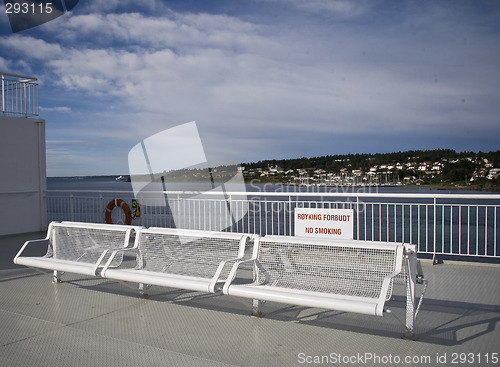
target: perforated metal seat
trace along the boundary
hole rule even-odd
[[[58,272],[66,272],[93,276],[97,276],[113,250],[129,246],[130,239],[133,232],[137,231],[139,227],[73,222],[49,223],[46,239],[26,241],[13,260],[15,264],[51,270]],[[28,250],[37,245],[47,245],[47,253],[43,256],[24,256]],[[122,257],[115,257],[110,266],[118,266],[122,262]],[[54,273],[55,278],[59,281],[60,273]]]
[[[267,236],[254,239],[254,250],[251,259],[234,264],[223,288],[223,294],[253,299],[257,301],[269,301],[311,307],[381,316],[384,312],[384,305],[392,296],[393,284],[396,276],[403,274],[409,290],[409,298],[407,310],[407,329],[413,331],[414,307],[414,283],[415,275],[412,270],[408,272],[407,268],[414,268],[413,264],[416,260],[414,247],[398,243],[355,241],[339,241],[324,239],[278,236]],[[249,262],[253,264],[254,272],[254,281],[246,284],[234,284],[233,281],[241,265]],[[254,312],[260,313],[258,303]],[[408,273],[413,275],[407,278]]]
[[[225,265],[229,262],[234,262],[243,258],[248,235],[233,233],[161,228],[151,228],[141,230],[135,248],[127,252],[136,254],[136,263],[134,268],[119,268],[113,269],[109,267],[117,256],[125,251],[114,251],[104,268],[101,276],[111,279],[138,283],[146,285],[153,285],[213,293],[217,291],[217,283],[225,281],[231,267]]]

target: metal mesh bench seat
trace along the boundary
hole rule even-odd
[[[53,222],[49,224],[46,238],[26,241],[13,260],[15,264],[50,270],[54,270],[54,281],[60,281],[61,272],[66,272],[94,276],[99,275],[99,271],[109,258],[112,250],[129,246],[130,239],[133,232],[137,231],[138,227],[116,225],[70,222]],[[33,250],[36,245],[47,245],[47,253],[43,256],[29,256],[25,254]],[[110,266],[117,266],[122,262],[122,257],[115,257]]]
[[[259,301],[269,301],[311,307],[381,316],[383,315],[385,303],[391,298],[395,277],[403,275],[409,290],[411,301],[407,301],[407,320],[406,327],[413,333],[414,307],[414,285],[416,278],[416,255],[414,247],[398,243],[358,241],[337,241],[321,239],[280,236],[268,236],[254,239],[254,249],[251,259],[235,263],[223,288],[223,294],[254,299],[254,313],[259,313]],[[254,279],[252,283],[240,284],[232,283],[242,263],[252,262],[254,270]],[[404,274],[413,274],[409,278]]]
[[[153,285],[197,291],[214,293],[218,290],[217,283],[225,281],[232,266],[224,266],[230,262],[234,262],[243,258],[246,244],[249,236],[244,234],[162,228],[150,228],[140,230],[134,249],[113,252],[102,272],[102,276],[111,279],[138,283],[142,292],[145,285]],[[121,251],[135,254],[137,260],[133,268],[113,268],[107,267]]]

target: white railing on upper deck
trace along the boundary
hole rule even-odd
[[[210,192],[205,192],[203,199],[193,198],[194,192],[165,191],[171,207],[159,206],[153,201],[144,196],[138,198],[141,208],[141,215],[132,222],[137,225],[212,230],[228,227],[228,231],[260,234],[294,235],[294,220],[293,213],[295,208],[334,208],[354,210],[354,238],[361,240],[403,242],[417,245],[420,254],[500,258],[500,235],[499,231],[500,207],[500,195],[408,194],[360,193],[251,192],[227,192],[227,200],[210,197]],[[106,206],[111,199],[118,198],[124,199],[130,206],[134,194],[130,192],[84,191],[60,191],[48,190],[47,195],[48,217],[50,221],[66,220],[92,222],[104,222]],[[242,219],[234,224],[226,209],[229,204],[233,213],[237,211]],[[114,210],[118,222],[125,218],[119,210]],[[173,211],[180,220],[174,223]]]
[[[2,116],[25,117],[38,116],[38,89],[37,78],[13,74],[0,72],[1,80],[1,110],[0,112]]]

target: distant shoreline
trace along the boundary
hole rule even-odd
[[[408,188],[424,188],[432,190],[445,191],[443,190],[456,191],[477,191],[495,193],[500,193],[500,186],[490,182],[465,185],[445,183],[441,185],[433,183],[434,184],[422,184],[418,185],[414,184],[400,185],[348,185],[319,185],[321,186],[312,185],[308,186],[304,185],[296,185],[280,182],[255,179],[251,181],[245,181],[246,185],[257,184],[263,185],[270,184],[279,186],[304,188],[311,187],[334,188],[401,188],[399,189]]]
[[[495,182],[491,181],[467,184],[464,183],[460,184],[447,183],[439,184],[434,183],[426,184],[389,185],[369,186],[358,185],[318,186],[314,185],[308,186],[302,185],[296,185],[270,180],[253,178],[252,180],[245,180],[245,184],[251,186],[252,184],[263,185],[267,184],[286,187],[292,187],[305,189],[308,187],[335,188],[344,189],[351,188],[355,189],[366,188],[398,188],[402,189],[406,188],[410,189],[421,188],[440,191],[473,191],[493,193],[500,193],[500,186]],[[57,181],[72,182],[83,182],[87,180],[89,181],[100,182],[104,181],[109,182],[126,182],[128,181],[116,180],[116,177],[121,176],[125,178],[129,175],[94,175],[92,176],[77,176],[47,177],[47,181],[53,182]]]

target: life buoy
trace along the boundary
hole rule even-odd
[[[105,220],[107,224],[114,224],[112,220],[111,214],[113,210],[115,207],[119,207],[124,211],[125,217],[125,224],[130,225],[132,222],[132,216],[130,208],[126,202],[121,199],[113,199],[108,203],[105,214]]]

